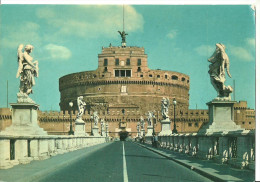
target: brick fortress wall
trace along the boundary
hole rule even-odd
[[[44,128],[50,134],[67,134],[69,130],[70,122],[70,116],[68,111],[54,112],[46,112],[38,111],[38,120],[40,127]],[[120,128],[120,124],[124,119],[126,122],[126,127],[130,134],[130,136],[135,137],[137,133],[136,127],[138,122],[140,122],[140,113],[132,113],[134,114],[127,113],[123,115],[120,110],[108,113],[99,113],[100,118],[103,118],[108,123],[110,136],[114,137],[118,137],[118,131]],[[178,132],[183,133],[188,133],[197,132],[203,124],[208,122],[208,110],[189,110],[185,113],[176,113],[176,123]],[[247,104],[246,101],[241,101],[235,104],[234,108],[235,123],[246,129],[255,129],[255,110],[247,108]],[[7,127],[11,125],[12,121],[11,110],[8,108],[0,108],[0,130],[3,130]],[[86,123],[86,132],[90,133],[91,129],[91,112],[89,115],[87,112],[83,115],[83,119]],[[161,126],[159,121],[161,120],[161,114],[162,113],[158,112],[155,114],[156,118],[155,132],[161,132]],[[72,115],[72,120],[75,121],[77,112],[76,110]],[[143,115],[146,121],[145,128],[147,127],[147,118]],[[173,122],[171,127],[173,130]],[[174,118],[170,118],[171,120]],[[99,126],[100,128],[100,121]]]

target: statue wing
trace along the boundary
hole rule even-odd
[[[225,66],[228,76],[231,78],[232,77],[229,70],[230,64],[229,65],[229,60],[228,58],[225,64]]]
[[[121,36],[122,34],[122,32],[120,31],[118,31]]]
[[[22,50],[24,46],[25,45],[21,44],[18,46],[17,52],[18,62],[18,68],[16,76],[16,78],[18,78],[23,70],[23,63],[22,65],[23,59],[24,59]]]

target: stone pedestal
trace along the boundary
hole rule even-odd
[[[161,121],[161,126],[162,128],[160,134],[159,132],[159,136],[165,135],[169,135],[172,134],[171,127],[171,120],[170,122],[169,118],[166,119]]]
[[[103,128],[101,133],[104,138],[106,135],[106,133],[104,129]]]
[[[145,136],[152,136],[153,132],[153,126],[147,126],[147,132]]]
[[[142,138],[145,134],[145,130],[143,129],[141,129],[141,136]]]
[[[237,103],[234,101],[214,101],[214,100],[206,104],[209,106],[209,121],[205,126],[200,129],[198,133],[202,133],[204,134],[216,132],[228,132],[232,131],[245,130],[240,127],[240,126],[235,124],[234,119],[234,103]]]
[[[88,135],[85,131],[85,122],[82,120],[76,120],[75,123],[75,130],[74,135],[77,136],[88,136]]]
[[[31,135],[47,135],[47,132],[43,130],[43,129],[39,127],[37,119],[37,112],[39,105],[32,103],[13,103],[9,105],[13,106],[12,107],[12,124],[11,126],[6,128],[4,131],[0,132],[1,135],[14,135],[18,136]]]
[[[92,129],[92,132],[93,136],[100,136],[99,131],[99,130],[98,126],[94,126]]]

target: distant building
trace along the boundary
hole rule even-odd
[[[176,111],[176,119],[177,131],[180,133],[188,133],[197,132],[204,124],[208,122],[208,110],[189,110],[189,88],[190,90],[189,76],[178,72],[158,70],[152,70],[148,68],[147,55],[142,47],[127,47],[125,43],[120,47],[115,47],[111,46],[102,49],[102,53],[98,55],[98,68],[93,71],[88,71],[70,74],[64,76],[59,79],[60,103],[61,112],[38,112],[39,125],[51,134],[66,134],[69,130],[70,110],[74,121],[77,113],[77,105],[76,101],[78,96],[83,96],[86,103],[86,110],[82,118],[86,123],[86,132],[90,133],[93,123],[91,116],[95,110],[98,112],[100,118],[104,119],[109,125],[109,135],[115,137],[128,135],[132,137],[136,137],[137,133],[136,127],[142,115],[147,122],[147,115],[148,111],[153,111],[155,115],[154,124],[155,122],[155,132],[161,132],[160,120],[162,119],[161,114],[161,101],[163,97],[168,97],[170,101],[169,116],[172,121],[174,116],[172,103],[174,98],[177,100]],[[240,101],[234,105],[234,119],[237,124],[246,129],[255,129],[255,110],[247,108],[247,101]],[[0,131],[11,124],[11,110],[3,107],[0,111]],[[73,101],[73,108],[69,108],[69,102]],[[173,128],[173,121],[170,126]]]

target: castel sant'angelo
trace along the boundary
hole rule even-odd
[[[93,71],[88,71],[70,74],[64,76],[59,79],[60,102],[60,112],[44,112],[38,111],[38,117],[39,125],[50,134],[67,134],[69,130],[70,120],[70,110],[72,113],[72,119],[74,122],[78,111],[77,102],[77,97],[82,96],[87,108],[82,118],[85,122],[86,132],[91,134],[91,129],[93,125],[93,120],[92,118],[93,112],[97,111],[100,119],[104,120],[108,125],[108,130],[111,137],[129,136],[133,138],[137,136],[137,127],[142,117],[147,121],[147,113],[150,111],[154,112],[155,133],[161,132],[161,122],[162,118],[161,111],[161,102],[162,98],[169,98],[170,103],[169,112],[169,119],[173,121],[174,115],[173,99],[176,99],[177,103],[175,111],[177,129],[178,133],[186,133],[197,132],[203,124],[208,123],[208,110],[189,110],[189,99],[190,79],[188,75],[173,71],[155,70],[148,69],[148,57],[143,47],[131,46],[126,46],[126,35],[124,31],[119,32],[122,38],[122,42],[121,46],[115,46],[103,47],[101,52],[98,56],[98,68]],[[247,129],[255,129],[255,111],[247,108],[247,101],[242,101],[234,105],[234,119],[236,123]],[[0,131],[11,124],[11,113],[9,109],[2,108],[0,111]],[[69,102],[73,102],[73,107],[69,107]],[[145,123],[145,129],[147,132],[147,123]],[[171,121],[171,128],[173,128],[173,123]]]

